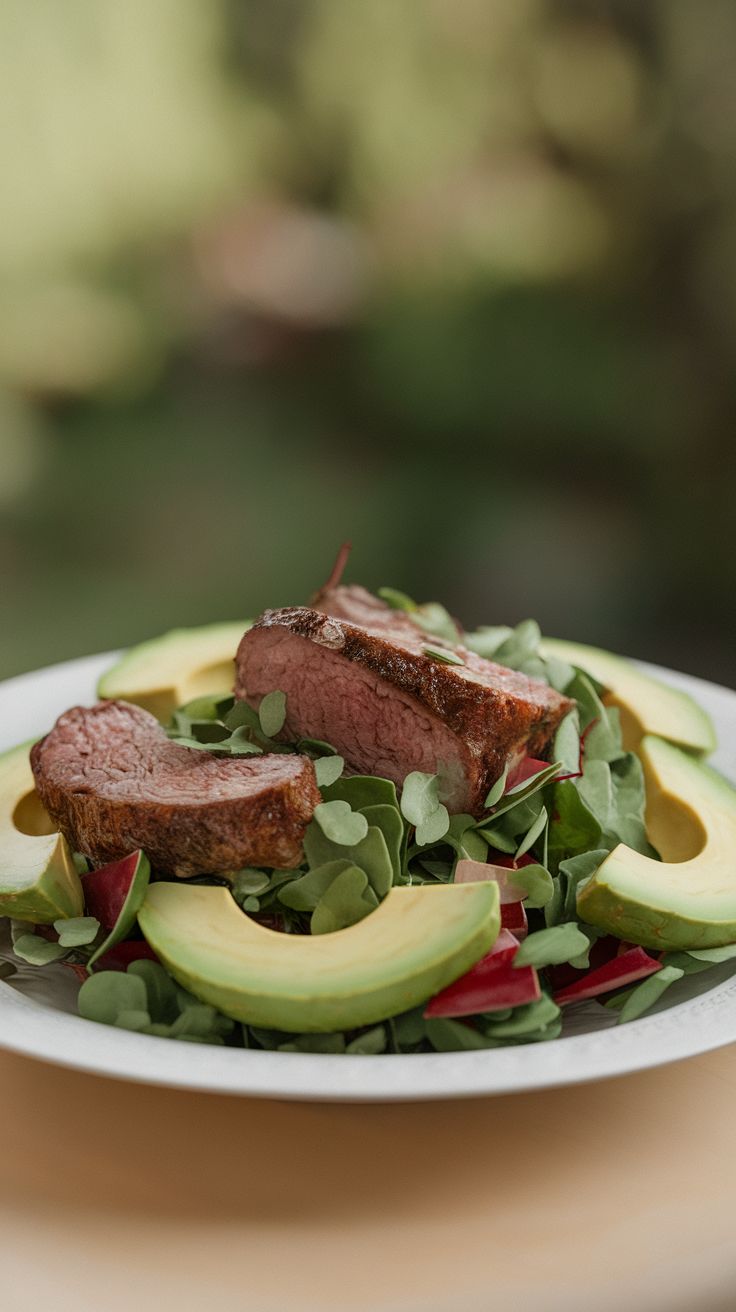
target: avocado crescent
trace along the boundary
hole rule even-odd
[[[2,754],[0,758],[0,914],[40,924],[51,924],[56,920],[84,915],[84,897],[81,883],[65,838],[57,830],[38,798],[29,760],[30,742]]]
[[[103,675],[96,691],[100,699],[118,699],[140,706],[165,723],[171,719],[173,711],[199,696],[231,692],[235,679],[235,655],[242,635],[251,626],[249,621],[233,623],[220,623],[189,629],[177,629],[131,648],[115,666]]]
[[[722,946],[736,941],[736,793],[715,771],[663,739],[651,735],[644,737],[639,747],[646,785],[646,824],[648,837],[663,859],[658,862],[619,843],[579,893],[577,901],[578,914],[585,921],[627,941],[662,950],[688,950]]]
[[[499,890],[493,881],[480,883],[394,887],[375,911],[350,928],[318,936],[284,934],[265,928],[242,912],[226,888],[158,882],[150,885],[138,918],[145,937],[173,977],[198,998],[236,1020],[253,1025],[301,1033],[347,1030],[380,1021],[419,1005],[461,976],[493,946],[500,929]]]
[[[714,751],[717,745],[713,727],[709,717],[688,694],[658,681],[637,668],[632,662],[600,649],[566,641],[543,638],[539,648],[542,657],[557,657],[587,672],[607,690],[602,699],[606,705],[619,708],[624,750],[637,751],[643,735],[653,734],[672,742],[696,756],[705,757]]]

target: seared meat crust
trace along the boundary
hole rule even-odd
[[[159,872],[182,876],[233,871],[248,865],[294,868],[303,859],[302,838],[320,797],[310,758],[286,753],[228,760],[170,742],[154,716],[136,706],[120,701],[105,701],[90,709],[77,706],[62,715],[51,732],[31,749],[31,763],[41,801],[72,847],[99,865],[117,860],[141,847]]]
[[[267,611],[242,638],[237,655],[235,696],[257,709],[264,694],[279,688],[287,694],[286,737],[311,736],[327,740],[345,757],[348,772],[376,774],[393,780],[399,787],[410,771],[440,772],[440,795],[450,811],[480,815],[489,790],[509,760],[512,765],[526,754],[541,757],[558,725],[575,703],[548,687],[460,648],[449,648],[462,656],[464,665],[450,665],[425,653],[423,641],[442,647],[436,639],[425,640],[413,625],[401,632],[384,627],[363,627],[305,607]]]

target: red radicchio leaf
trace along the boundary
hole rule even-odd
[[[650,956],[640,947],[636,947],[616,957],[598,969],[591,972],[583,979],[560,990],[554,994],[554,1001],[559,1005],[590,998],[642,979],[657,972],[662,968],[661,963]]]
[[[618,951],[620,942],[615,936],[607,935],[594,941],[590,947],[588,968],[576,968],[567,963],[546,967],[547,977],[554,991],[567,988],[585,978],[592,972],[615,958]]]
[[[492,950],[473,966],[469,971],[430,1000],[424,1014],[426,1018],[443,1017],[459,1017],[521,1005],[541,999],[541,992],[536,970],[530,966],[514,969],[512,963],[518,948],[518,940],[506,929],[502,928]]]
[[[137,871],[141,854],[135,852],[121,860],[81,876],[85,899],[86,914],[95,917],[107,933],[113,930],[119,918]]]
[[[528,934],[528,923],[525,909],[521,901],[507,902],[501,905],[501,925],[516,937],[521,942]]]
[[[540,761],[530,757],[524,757],[514,768],[507,777],[504,795],[517,786],[544,770],[549,768],[551,762]]]

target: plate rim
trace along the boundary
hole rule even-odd
[[[588,1082],[647,1069],[707,1052],[736,1041],[736,975],[694,998],[630,1024],[562,1038],[549,1043],[465,1052],[369,1056],[287,1053],[185,1044],[99,1025],[43,1005],[0,981],[0,1047],[43,1061],[97,1075],[193,1091],[292,1100],[385,1102],[480,1097]],[[0,682],[0,708],[10,710],[11,729],[4,725],[3,740],[13,734],[19,743],[48,730],[50,722],[75,701],[93,701],[96,679],[120,654],[110,652],[61,663]],[[642,670],[697,697],[727,706],[736,721],[736,693],[717,684],[637,660]],[[735,783],[736,765],[723,746],[709,760]],[[12,725],[25,726],[21,734]]]

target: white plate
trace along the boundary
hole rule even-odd
[[[651,1067],[708,1051],[736,1040],[736,962],[685,978],[667,990],[656,1013],[614,1029],[616,1017],[593,1002],[565,1008],[565,1037],[547,1043],[463,1053],[377,1056],[338,1056],[266,1052],[188,1044],[136,1034],[84,1021],[74,1014],[74,974],[57,964],[38,970],[22,968],[12,984],[0,982],[0,1045],[30,1056],[100,1074],[170,1086],[245,1095],[301,1099],[393,1100],[475,1096],[582,1082]],[[72,705],[94,703],[97,678],[113,663],[118,653],[108,653],[20,676],[0,684],[0,751],[46,732],[60,713]],[[648,665],[642,667],[667,682],[690,693],[714,719],[721,744],[711,763],[736,783],[736,693],[701,680]],[[54,1007],[41,1000],[53,993]]]

